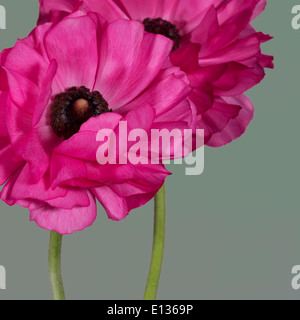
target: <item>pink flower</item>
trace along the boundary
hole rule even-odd
[[[272,38],[257,31],[250,24],[264,9],[266,5],[266,0],[104,0],[100,1],[90,0],[41,0],[39,24],[48,21],[56,21],[76,9],[83,2],[86,9],[97,12],[110,22],[119,19],[127,19],[136,20],[144,23],[146,30],[153,33],[160,33],[173,40],[173,52],[170,57],[173,64],[179,67],[187,73],[194,89],[190,96],[191,103],[197,110],[197,124],[199,128],[205,129],[207,146],[218,147],[230,142],[243,134],[253,117],[254,110],[251,101],[242,93],[260,82],[265,76],[264,68],[273,68],[273,57],[262,54],[260,47],[262,43]]]
[[[95,159],[99,145],[96,141],[97,132],[104,127],[110,129],[118,135],[118,125],[121,120],[127,121],[130,128],[141,128],[148,132],[153,126],[190,127],[194,119],[187,99],[190,89],[182,72],[176,67],[162,69],[173,45],[172,41],[162,36],[146,33],[141,23],[130,21],[118,21],[108,25],[97,13],[84,14],[78,11],[54,25],[48,23],[38,27],[26,38],[17,42],[14,48],[6,50],[0,55],[0,152],[0,183],[5,184],[0,197],[9,205],[19,205],[29,208],[31,217],[40,227],[66,234],[83,229],[94,222],[97,211],[95,198],[103,205],[110,219],[119,220],[125,218],[129,211],[144,204],[151,199],[160,188],[169,172],[161,165],[148,165],[114,164],[99,165]]]

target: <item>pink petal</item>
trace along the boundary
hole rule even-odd
[[[144,105],[148,105],[155,109],[157,117],[167,112],[182,102],[188,95],[191,89],[182,79],[178,79],[173,73],[171,75],[163,79],[157,78],[155,82],[149,87],[149,89],[142,94],[137,98],[122,108],[118,109],[118,112],[124,114],[131,110]]]
[[[33,180],[37,182],[41,179],[48,169],[50,161],[50,157],[55,146],[59,143],[60,139],[56,136],[50,126],[41,127],[33,128],[28,136],[17,145],[15,145],[15,153],[23,159],[30,165],[30,169]]]
[[[274,58],[273,56],[267,55],[262,54],[259,58],[258,60],[260,65],[264,68],[269,68],[273,69],[274,68],[274,64],[273,62]]]
[[[88,191],[84,189],[74,188],[67,188],[67,193],[65,197],[56,198],[51,200],[46,201],[50,206],[62,209],[70,210],[77,206],[82,207],[89,207],[90,205],[90,200]]]
[[[158,123],[161,122],[174,122],[174,123],[178,121],[181,122],[185,122],[187,123],[189,128],[193,128],[194,126],[195,118],[196,114],[196,110],[194,106],[188,100],[184,100],[184,101],[176,105],[176,106],[165,113],[157,117],[155,121]],[[174,128],[178,127],[176,126],[176,124]]]
[[[50,60],[55,59],[58,65],[57,76],[61,81],[65,88],[69,88],[75,86],[85,86],[91,89],[94,84],[98,61],[97,36],[95,22],[87,16],[81,16],[83,17],[69,18],[63,20],[51,29],[45,38],[44,42]],[[72,54],[70,54],[70,48],[72,48]]]
[[[197,88],[200,90],[206,91],[211,87],[211,83],[213,83],[216,81],[223,75],[227,68],[227,64],[221,64],[217,65],[211,65],[202,67],[197,70],[193,72],[188,74],[189,79],[193,88]]]
[[[85,0],[85,3],[90,11],[96,12],[100,14],[109,22],[114,22],[115,20],[122,19],[128,19],[127,15],[120,9],[113,0],[100,0],[102,1],[96,0]]]
[[[11,99],[18,107],[23,113],[27,113],[29,115],[33,115],[34,107],[37,101],[39,93],[39,87],[29,79],[19,74],[18,72],[12,71],[4,67],[6,71],[8,82],[9,88],[11,92],[14,92],[10,96]]]
[[[253,14],[253,11],[257,4],[258,0],[246,0],[248,1],[240,0],[230,0],[232,1],[228,1],[224,2],[224,5],[221,5],[218,11],[218,19],[221,25],[225,23],[228,23],[228,20],[232,19],[232,17],[236,15],[238,17],[243,11],[247,10],[251,13],[249,17],[249,19],[250,19]],[[249,20],[247,21],[245,21],[247,26]]]
[[[97,117],[90,118],[87,122],[82,125],[80,131],[67,140],[63,141],[55,150],[55,152],[79,159],[83,159],[92,161],[96,161],[96,153],[98,148],[100,144],[96,141],[96,137],[99,130],[105,129],[109,129],[114,130],[119,123],[122,117],[118,114],[114,113],[107,113],[101,115]]]
[[[222,99],[218,98],[214,102],[212,106],[206,111],[205,111],[199,115],[199,120],[197,124],[200,129],[204,129],[206,144],[210,146],[210,142],[211,136],[213,136],[224,130],[231,120],[237,117],[242,107],[237,104],[232,104],[228,103]]]
[[[138,173],[134,167],[127,165],[113,165],[109,164],[103,165],[99,165],[98,163],[74,158],[60,154],[54,153],[51,163],[51,177],[52,185],[54,188],[60,185],[66,185],[80,187],[84,188],[85,187],[91,188],[101,186],[104,184],[121,183],[130,180],[138,179]]]
[[[130,211],[136,208],[140,207],[144,205],[148,202],[153,199],[153,198],[160,188],[158,188],[158,189],[151,193],[137,195],[126,197],[126,200],[127,206],[129,210]]]
[[[199,16],[188,22],[184,29],[184,32],[190,32],[190,41],[194,43],[203,44],[207,42],[217,31],[219,27],[219,23],[216,8],[212,5],[207,11],[204,16],[201,13]]]
[[[0,92],[0,136],[5,137],[9,134],[8,133],[6,123],[6,105],[8,104],[9,96],[7,92],[1,91]]]
[[[53,190],[50,183],[49,174],[43,176],[43,178],[38,182],[33,181],[30,168],[27,163],[20,172],[15,173],[12,179],[7,182],[3,189],[3,193],[5,189],[10,191],[5,191],[9,196],[12,200],[25,199],[31,199],[42,200],[42,201],[54,199],[59,197],[63,197],[67,194],[67,190],[63,188],[58,187]]]
[[[252,103],[250,99],[244,95],[233,97],[223,97],[224,101],[229,104],[240,105],[241,109],[239,113],[236,117],[231,119],[226,127],[221,132],[214,134],[207,144],[208,146],[215,147],[219,147],[229,143],[233,140],[238,138],[245,132],[247,127],[253,118],[254,112],[254,108]]]
[[[143,1],[139,0],[120,0],[120,2],[124,7],[128,13],[130,18],[133,20],[138,20],[142,21],[146,18],[150,17],[151,18],[156,16],[156,14],[159,4],[162,0]]]
[[[155,148],[153,145],[153,140],[151,144],[150,143],[149,150],[151,147],[151,157],[152,163],[160,163],[159,159],[160,160],[167,160],[180,159],[185,157],[189,155],[193,150],[193,146],[187,143],[189,137],[192,137],[192,134],[188,135],[188,134],[196,125],[196,123],[191,127],[187,122],[177,120],[173,122],[169,120],[165,122],[157,122],[153,125],[153,129],[158,130],[158,135],[166,129],[166,135],[170,134],[174,134],[175,138],[170,140],[170,146],[166,147],[162,146]],[[185,134],[185,130],[190,130]],[[195,119],[193,122],[197,122],[196,121],[196,116]],[[150,137],[153,138],[154,134]]]
[[[6,117],[6,122],[7,128],[9,135],[12,144],[20,142],[23,139],[28,135],[31,129],[32,117],[32,115],[21,109],[14,103],[9,99],[7,102]]]
[[[7,180],[19,167],[23,165],[23,161],[17,161],[19,162],[13,160],[14,155],[12,147],[8,144],[5,148],[1,149],[0,154],[0,185],[4,184]]]
[[[198,44],[192,44],[185,46],[178,49],[173,52],[170,57],[171,61],[174,65],[179,66],[184,72],[189,73],[196,71],[199,69],[198,61],[198,57],[201,46]]]
[[[233,61],[239,61],[247,59],[256,55],[260,53],[260,43],[258,34],[254,34],[240,40],[236,41],[229,47],[219,52],[217,52],[208,57],[202,56],[201,49],[199,56],[199,64],[204,66],[216,64],[225,63]]]
[[[264,70],[258,63],[254,68],[250,68],[241,64],[235,63],[230,63],[226,65],[227,69],[223,76],[218,79],[214,84],[215,88],[215,94],[220,96],[225,95],[232,96],[239,95],[243,93],[252,87],[257,84],[264,78],[265,74]]]
[[[92,191],[94,195],[103,206],[106,211],[108,218],[112,220],[118,221],[124,219],[128,214],[128,210],[126,201],[124,198],[117,196],[118,195],[107,186],[103,186],[103,187],[96,188],[92,190]]]
[[[39,0],[40,4],[40,13],[39,17],[38,24],[40,24],[51,21],[55,21],[59,20],[69,13],[70,13],[78,6],[79,2],[79,0],[70,0],[66,1],[58,0]]]
[[[123,183],[117,183],[110,186],[119,196],[124,197],[132,196],[152,192],[159,189],[162,185],[167,176],[171,174],[163,165],[149,164],[145,164],[131,165],[127,165],[133,170],[134,170],[136,174],[135,178],[131,181],[127,181]]]
[[[90,131],[97,133],[99,130],[104,129],[108,129],[115,130],[122,118],[122,116],[117,113],[111,112],[113,113],[106,113],[99,116],[90,118],[89,120],[82,124],[81,129],[80,127],[80,132],[92,132]]]
[[[30,164],[32,176],[35,181],[40,180],[49,167],[49,162],[52,149],[56,146],[60,139],[55,135],[52,128],[45,123],[49,123],[49,101],[50,101],[52,81],[56,71],[56,61],[50,64],[49,69],[42,86],[34,112],[31,126],[37,125],[44,112],[45,114],[43,120],[44,125],[41,123],[37,126],[33,128],[28,133],[29,126],[22,135],[21,134],[18,140],[14,139],[14,147],[16,154],[25,160]],[[18,114],[20,113],[17,109]]]
[[[110,107],[115,110],[129,102],[140,94],[154,79],[161,69],[167,58],[172,48],[172,41],[164,36],[146,33],[142,24],[131,21],[120,20],[109,25],[102,37],[100,52],[98,73],[95,85],[95,89],[101,92],[101,93],[108,102]]]
[[[137,129],[142,129],[148,132],[152,127],[153,122],[154,122],[156,115],[155,109],[148,105],[144,105],[133,109],[124,117],[123,121],[127,121],[127,125],[128,133],[130,130]]]
[[[252,20],[256,19],[264,10],[267,4],[267,1],[265,0],[257,0],[257,4],[253,13],[253,15],[251,19]]]
[[[221,26],[215,34],[210,38],[208,42],[203,45],[201,49],[200,56],[211,55],[216,52],[220,51],[229,46],[237,39],[241,32],[247,25],[251,17],[252,11],[248,10],[244,10],[232,16],[225,24]]]
[[[73,232],[82,230],[87,227],[91,226],[95,220],[97,215],[97,209],[94,197],[91,193],[88,193],[90,205],[87,207],[76,206],[70,210],[57,208],[47,205],[41,208],[32,210],[30,213],[30,220],[35,222],[41,227],[48,230],[52,230],[57,232],[61,234],[72,234]]]
[[[201,0],[203,1],[195,0],[186,0],[182,1],[179,1],[177,11],[176,9],[176,14],[174,18],[175,22],[177,21],[181,21],[188,22],[203,12],[203,16],[209,9],[209,8],[213,6],[217,8],[218,7],[220,3],[224,2],[224,0]]]
[[[43,115],[44,114],[45,114],[43,125],[46,125],[50,121],[45,117],[49,116],[49,106],[51,102],[52,88],[52,84],[57,71],[57,64],[55,60],[53,60],[50,64],[48,70],[44,79],[43,80],[40,92],[38,97],[33,116],[32,125],[33,127],[37,125],[40,121]]]
[[[11,71],[16,77],[16,74],[22,76],[32,83],[34,83],[37,87],[41,84],[47,71],[48,67],[47,62],[39,53],[39,52],[26,43],[31,37],[24,40],[18,40],[13,49],[5,50],[1,58],[1,65],[5,65],[5,68]]]

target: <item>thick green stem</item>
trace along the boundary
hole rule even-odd
[[[165,238],[165,218],[166,214],[165,205],[165,184],[158,192],[155,197],[155,209],[154,232],[153,245],[152,256],[148,278],[144,298],[144,300],[155,300],[157,293],[161,271],[163,258]]]
[[[55,300],[65,300],[65,296],[63,284],[61,274],[61,255],[62,239],[62,235],[59,234],[53,231],[50,232],[49,257],[49,274],[50,282],[54,301]]]

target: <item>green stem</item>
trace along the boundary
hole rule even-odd
[[[62,235],[59,234],[53,231],[50,231],[49,257],[49,274],[50,282],[54,301],[55,300],[65,300],[65,296],[62,279],[61,274],[61,255],[62,239]]]
[[[144,298],[144,300],[155,300],[157,293],[161,271],[163,258],[165,237],[165,218],[166,214],[165,205],[165,185],[158,191],[155,197],[155,209],[154,232],[153,245],[152,256],[148,278]]]

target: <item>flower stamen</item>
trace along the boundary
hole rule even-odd
[[[113,111],[108,108],[108,104],[100,93],[97,91],[89,92],[91,91],[87,88],[83,86],[78,88],[74,87],[68,89],[64,92],[59,94],[54,97],[53,102],[50,107],[50,119],[53,130],[58,137],[64,137],[64,139],[68,139],[80,130],[80,126],[90,118],[95,117],[104,113]]]
[[[143,23],[145,26],[145,30],[150,33],[159,34],[169,38],[169,39],[173,40],[174,44],[172,51],[178,49],[182,40],[182,38],[178,30],[175,25],[166,20],[159,18],[155,19],[148,18],[144,19]]]

